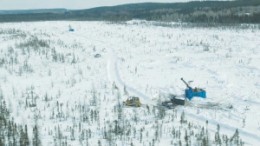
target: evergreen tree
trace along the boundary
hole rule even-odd
[[[39,134],[39,130],[37,125],[36,124],[33,128],[33,146],[41,146],[40,135]]]

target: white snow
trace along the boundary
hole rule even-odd
[[[221,133],[231,136],[237,128],[245,145],[260,145],[260,95],[260,29],[252,26],[247,28],[229,27],[204,28],[200,27],[165,27],[153,25],[154,22],[138,21],[123,23],[95,22],[77,22],[63,21],[60,22],[0,23],[0,59],[6,59],[5,65],[0,66],[0,87],[15,122],[32,126],[37,122],[33,119],[38,116],[37,124],[41,127],[41,136],[43,145],[55,145],[51,140],[57,127],[61,128],[63,135],[69,135],[70,127],[74,127],[76,140],[69,141],[71,145],[80,145],[79,132],[77,132],[79,122],[84,127],[92,130],[94,136],[88,140],[93,145],[97,145],[97,141],[100,137],[102,130],[98,131],[95,129],[104,129],[107,122],[115,120],[117,115],[112,112],[116,106],[129,96],[136,96],[140,97],[141,102],[148,106],[155,106],[159,98],[164,98],[169,94],[183,95],[185,86],[180,79],[182,77],[187,80],[192,80],[191,86],[205,88],[208,98],[204,99],[195,98],[185,107],[178,106],[173,110],[166,111],[169,118],[172,114],[185,112],[188,121],[201,126],[205,126],[205,121],[208,120],[208,127],[213,138],[216,131],[216,125],[219,124]],[[147,124],[136,126],[149,128],[153,127],[153,121],[157,120],[151,115],[146,114],[145,107],[140,108],[126,108],[123,115],[127,120],[139,115],[138,120],[147,122]],[[90,124],[82,121],[84,114],[96,109],[95,104],[91,105],[94,96],[98,97],[96,102],[99,110],[99,122]],[[49,43],[50,47],[31,47],[18,47],[20,43],[25,42],[34,36]],[[30,97],[31,91],[36,97],[36,107],[26,107],[26,98]],[[166,134],[158,145],[169,145],[172,139]],[[144,145],[135,138],[131,137],[132,142],[138,145]],[[55,52],[59,59],[63,57],[63,61],[53,61]],[[69,24],[74,28],[75,32],[68,32]],[[26,71],[22,68],[27,65],[33,71]],[[162,123],[179,126],[177,123],[168,123],[162,119]],[[4,32],[16,29],[21,32]],[[94,58],[95,54],[100,54],[101,58]],[[13,58],[17,58],[17,63],[13,63]],[[118,142],[117,145],[128,145]],[[11,54],[10,48],[14,48]]]

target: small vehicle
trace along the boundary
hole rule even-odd
[[[171,94],[170,96],[169,94],[170,101],[166,101],[162,102],[162,106],[164,106],[170,109],[171,109],[179,105],[185,105],[185,97],[178,97],[175,95]]]
[[[141,105],[141,103],[139,97],[130,96],[127,100],[123,102],[123,105],[128,106],[136,107],[140,107]]]
[[[185,97],[189,99],[190,101],[193,97],[197,96],[196,97],[206,98],[206,91],[203,89],[195,87],[195,88],[190,87],[188,83],[185,81],[184,80],[182,77],[181,79],[187,87],[185,90]]]
[[[69,30],[70,32],[74,32],[74,30],[71,26],[70,24],[69,26]]]

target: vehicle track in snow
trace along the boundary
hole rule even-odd
[[[143,93],[126,84],[121,78],[118,67],[118,58],[113,49],[110,49],[109,54],[108,60],[107,63],[107,70],[109,79],[113,82],[119,87],[122,89],[125,89],[129,95],[130,96],[136,96],[140,98],[141,98],[141,102],[144,103],[148,104],[153,104],[153,103],[149,97]]]
[[[194,119],[200,122],[202,125],[205,124],[206,121],[208,121],[209,128],[211,126],[210,130],[215,130],[218,124],[221,128],[221,132],[225,131],[232,132],[234,133],[237,128],[240,136],[244,142],[245,139],[248,141],[245,141],[247,144],[256,143],[260,143],[260,136],[256,134],[252,133],[249,132],[243,129],[235,127],[231,125],[223,123],[214,119],[210,119],[205,117],[206,116],[198,115],[197,115],[188,111],[188,110],[189,109],[185,110],[185,114],[189,117],[188,118]],[[250,142],[249,140],[250,138]]]
[[[116,86],[122,90],[126,90],[129,96],[136,96],[140,98],[142,103],[150,104],[154,105],[154,104],[148,96],[134,88],[126,84],[121,78],[118,67],[119,61],[114,49],[112,48],[116,46],[115,45],[110,43],[95,39],[89,37],[82,34],[78,34],[70,33],[70,35],[83,38],[87,40],[92,40],[90,41],[96,42],[102,44],[108,44],[110,48],[108,49],[107,64],[107,71],[108,79],[116,84]],[[118,45],[117,47],[119,47]]]
[[[260,143],[260,138],[257,134],[251,133],[246,130],[232,126],[232,125],[221,122],[211,118],[208,118],[202,115],[197,114],[190,112],[188,107],[211,109],[220,108],[220,110],[225,110],[228,108],[227,107],[217,102],[206,104],[197,104],[197,105],[192,103],[185,107],[183,110],[189,119],[193,119],[198,122],[202,124],[203,126],[207,120],[210,128],[210,130],[215,131],[217,125],[220,125],[221,129],[221,131],[227,131],[230,133],[234,133],[237,128],[238,130],[240,135],[243,140],[245,139],[248,141],[244,141],[248,144],[255,142],[256,143]],[[141,98],[141,102],[151,106],[156,106],[156,102],[151,100],[149,97],[150,97],[128,85],[122,79],[120,75],[119,68],[118,69],[119,60],[113,48],[113,44],[106,43],[111,47],[108,51],[107,62],[107,71],[108,79],[116,84],[116,86],[122,90],[126,89],[126,90],[130,96],[136,96],[140,98]],[[102,41],[93,39],[84,35],[80,34],[71,34],[74,36],[84,38],[88,40],[89,40],[103,44],[107,42]],[[180,109],[176,109],[179,110],[180,112]]]
[[[108,68],[108,75],[116,84],[116,85],[121,87],[122,88],[126,88],[128,92],[143,99],[143,101],[145,101],[149,100],[150,102],[146,104],[155,105],[156,105],[156,103],[151,101],[148,96],[147,96],[135,89],[131,87],[127,86],[127,84],[123,82],[123,81],[120,76],[118,68],[118,59],[113,49],[111,49],[110,55],[107,68]],[[250,139],[252,141],[256,142],[260,142],[260,138],[257,134],[251,133],[243,129],[235,127],[231,125],[223,123],[214,119],[210,119],[205,117],[206,116],[198,115],[188,111],[189,109],[185,110],[185,112],[188,117],[196,120],[200,122],[201,123],[205,123],[205,121],[208,121],[208,124],[211,125],[213,132],[218,124],[219,124],[223,130],[224,131],[234,132],[237,128],[242,138],[246,137],[246,139]],[[214,102],[210,102],[203,104],[198,104],[196,105],[191,102],[190,106],[193,107],[209,109],[229,110],[228,109],[228,104],[227,106],[220,104],[222,103]],[[249,143],[251,142],[246,142]]]

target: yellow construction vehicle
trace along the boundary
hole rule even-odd
[[[138,97],[130,96],[127,100],[122,103],[126,106],[140,107],[141,105],[141,103]]]

